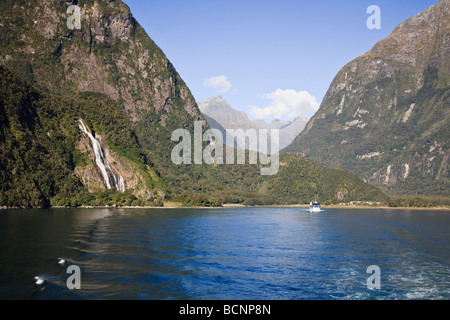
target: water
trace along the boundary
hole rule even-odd
[[[84,209],[16,210],[0,212],[0,299],[213,299],[226,300],[371,299],[450,299],[450,211],[330,209],[315,214],[300,208],[234,208],[230,209]],[[81,269],[81,290],[69,290],[66,285],[67,278],[66,267],[57,264],[58,258],[65,258]],[[381,290],[367,289],[367,267],[377,265],[381,270]],[[34,282],[35,275],[46,279],[46,284],[40,288]]]

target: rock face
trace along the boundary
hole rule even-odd
[[[90,91],[104,93],[115,100],[121,102],[133,121],[138,121],[144,112],[157,112],[164,123],[168,116],[163,113],[172,113],[179,109],[196,119],[200,114],[191,93],[170,62],[163,53],[148,36],[131,14],[129,8],[121,1],[100,0],[79,2],[74,0],[68,1],[52,0],[48,1],[1,1],[0,8],[2,14],[0,21],[1,46],[0,51],[0,62],[15,69],[33,83],[57,93],[67,93],[81,91]],[[71,15],[67,11],[68,7],[74,3],[80,6],[81,30],[67,28],[67,21]]]
[[[148,188],[142,175],[133,163],[124,158],[117,155],[108,145],[105,137],[96,133],[94,138],[98,141],[105,160],[108,164],[115,175],[125,181],[123,190],[117,183],[117,188],[119,192],[124,192],[126,190],[140,199],[147,200],[155,198],[155,194]],[[87,164],[83,166],[77,166],[74,171],[84,185],[88,188],[89,192],[100,192],[111,188],[105,183],[105,179],[96,163],[95,154],[91,139],[85,135],[83,135],[77,146],[77,149],[84,153],[88,154],[91,161]],[[84,127],[88,130],[90,128]]]
[[[235,109],[231,107],[229,103],[220,96],[216,97],[212,97],[206,100],[198,102],[199,110],[204,114],[212,118],[221,124],[224,128],[229,129],[240,129],[261,128],[258,124],[248,119],[246,113]]]
[[[384,186],[393,193],[448,195],[449,186],[448,171],[449,148],[450,78],[450,0],[442,0],[417,15],[400,24],[389,37],[379,42],[368,52],[349,63],[337,74],[324,98],[319,110],[307,125],[305,130],[285,151],[302,153],[327,165],[342,168],[358,175],[371,183]]]
[[[333,202],[345,196],[344,201],[386,199],[385,195],[373,186],[368,186],[358,178],[338,170],[328,169],[307,158],[281,154],[280,175],[260,176],[262,166],[248,165],[175,165],[170,156],[177,142],[172,140],[172,132],[184,128],[192,131],[195,121],[204,120],[190,92],[172,65],[130,14],[128,7],[119,0],[49,0],[45,1],[1,0],[0,8],[0,206],[39,207],[93,205],[161,205],[164,199],[185,202],[190,205],[216,205],[222,202],[257,204],[292,203],[310,202],[312,196]],[[124,177],[125,193],[113,191],[90,194],[107,188],[103,167],[95,162],[95,149],[99,155],[98,144],[93,150],[91,137],[81,132],[77,122],[80,118],[88,126],[92,135],[98,142],[111,169],[107,176]],[[67,8],[72,5],[80,6],[81,28],[72,30],[67,26]]]
[[[285,123],[286,122],[277,123],[282,125],[278,128],[280,129],[280,150],[290,145],[294,140],[305,128],[309,120],[306,116],[300,115],[291,122]],[[269,124],[269,127],[272,127],[275,120]]]
[[[162,141],[170,141],[170,135],[173,130],[187,125],[193,126],[194,121],[203,118],[190,91],[165,55],[133,17],[127,5],[119,0],[62,1],[58,0],[36,1],[14,1],[6,0],[0,2],[0,64],[5,66],[33,86],[44,92],[61,96],[75,97],[81,93],[92,92],[107,96],[124,109],[138,138],[140,144],[145,148],[147,159],[155,166],[166,166],[162,162],[167,153],[154,146]],[[69,29],[68,20],[75,12],[67,13],[68,8],[72,5],[76,5],[80,8],[81,29]],[[95,188],[96,173],[94,168],[88,173],[78,167],[78,171],[90,189],[101,189],[101,183]],[[140,178],[124,174],[125,183],[128,187],[139,183]],[[151,192],[144,191],[144,198],[149,197]],[[100,136],[105,136],[108,132],[98,132]]]
[[[258,119],[253,121],[248,119],[247,113],[232,108],[229,103],[220,96],[214,97],[198,102],[198,106],[206,119],[210,127],[220,130],[222,132],[227,129],[238,129],[247,130],[252,129],[256,130],[265,129],[270,133],[271,128],[280,130],[279,135],[279,148],[280,150],[288,146],[304,129],[308,120],[305,116],[299,116],[293,122],[275,119],[268,124],[263,119]],[[267,150],[253,150],[265,153]],[[240,146],[248,149],[248,145],[244,146]]]

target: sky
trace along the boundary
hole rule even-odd
[[[346,64],[371,49],[378,41],[387,37],[398,24],[435,4],[438,0],[328,0],[314,1],[290,0],[123,0],[130,8],[133,15],[172,63],[189,88],[197,102],[220,94],[234,108],[246,112],[250,119],[264,118],[267,122],[275,119],[292,120],[301,114],[311,117],[317,110],[333,79]],[[375,11],[367,9],[374,4],[379,8],[379,17]],[[371,26],[379,21],[379,28],[368,28],[368,19]]]

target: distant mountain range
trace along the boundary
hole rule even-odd
[[[285,151],[303,154],[328,166],[340,168],[358,175],[366,181],[381,186],[392,194],[401,194],[449,196],[450,185],[448,171],[450,150],[450,0],[440,0],[439,2],[397,26],[389,37],[378,42],[370,51],[350,62],[337,74],[324,98],[319,110],[312,118],[305,129]]]
[[[286,147],[303,131],[309,119],[305,116],[299,116],[293,121],[283,121],[278,119],[274,119],[269,123],[262,119],[250,120],[245,112],[234,109],[227,101],[220,96],[217,96],[198,102],[198,106],[211,128],[214,128],[224,132],[228,129],[241,129],[245,130],[252,129],[258,130],[263,129],[271,130],[272,129],[279,129],[279,150],[280,150]],[[248,145],[244,146],[240,146],[238,147],[250,149]],[[265,153],[268,150],[253,150]]]

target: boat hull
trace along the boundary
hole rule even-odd
[[[319,212],[321,211],[321,207],[319,203],[317,202],[311,202],[310,207],[310,211],[313,212]]]

